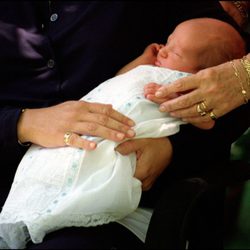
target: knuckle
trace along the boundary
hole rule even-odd
[[[127,127],[120,124],[117,125],[117,130],[120,131],[126,132],[127,131]]]
[[[86,126],[87,132],[95,132],[97,129],[97,124],[93,123],[87,123]]]
[[[75,101],[67,101],[63,104],[65,104],[65,106],[70,107],[75,104]]]
[[[212,85],[211,84],[207,90],[207,94],[211,96],[213,96],[216,92],[217,94],[218,90],[216,86]]]
[[[176,87],[177,92],[179,91],[183,91],[182,90],[184,87],[184,83],[181,81],[176,81],[175,87]]]
[[[128,118],[125,116],[121,115],[120,117],[119,115],[119,121],[122,123],[127,123],[129,119],[130,118]],[[121,125],[121,127],[125,128],[125,127]]]
[[[103,106],[102,113],[108,116],[110,116],[113,111],[112,105],[108,104]]]
[[[67,115],[68,119],[74,119],[78,116],[80,107],[81,107],[80,103],[77,101],[67,101],[65,104],[65,111]]]
[[[76,109],[80,107],[81,106],[79,101],[67,101],[66,103],[68,108],[72,110],[72,109]]]
[[[109,117],[105,115],[99,115],[98,118],[97,118],[100,124],[105,125],[108,123],[109,119]]]
[[[207,68],[209,69],[205,70],[201,73],[203,73],[204,80],[205,79],[208,77],[214,77],[216,74],[216,70],[213,68]]]

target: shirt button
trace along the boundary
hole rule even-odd
[[[41,28],[44,29],[45,27],[45,25],[43,24],[41,24]]]
[[[51,15],[50,20],[51,21],[53,22],[57,20],[58,18],[58,14],[55,13]]]
[[[55,61],[53,59],[49,59],[47,63],[47,65],[49,68],[53,68],[55,65]]]

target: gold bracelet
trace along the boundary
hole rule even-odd
[[[18,139],[18,144],[24,147],[28,147],[32,144],[29,142],[27,142],[23,143],[19,140]]]
[[[21,142],[18,138],[18,144],[24,147],[28,147],[32,144],[29,142],[23,142],[25,143]],[[26,109],[22,109],[21,112],[21,114],[25,112]]]
[[[246,104],[248,103],[247,92],[244,88],[243,81],[242,83],[241,78],[238,70],[235,64],[234,65],[234,60],[230,61],[230,62],[234,70],[234,75],[235,73],[236,79],[237,77],[241,86],[241,92],[244,98],[244,103]]]
[[[241,60],[240,58],[240,61],[246,72],[247,73],[248,81],[247,83],[250,88],[250,62],[246,57],[245,55]]]

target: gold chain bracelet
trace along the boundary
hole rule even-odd
[[[234,60],[230,61],[230,62],[234,70],[234,75],[235,73],[236,79],[237,77],[241,86],[241,92],[243,96],[244,100],[244,103],[247,104],[248,102],[247,92],[244,88],[243,82],[242,81],[238,70],[235,64],[234,65]]]
[[[18,144],[24,147],[28,147],[32,144],[29,142],[23,142],[25,143],[21,142],[18,138]],[[25,112],[26,109],[22,109],[21,112],[21,114]]]
[[[244,58],[240,59],[240,61],[246,72],[247,73],[248,81],[247,83],[250,88],[250,62],[246,57],[242,57]]]

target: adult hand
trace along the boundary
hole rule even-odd
[[[165,102],[160,105],[160,110],[164,112],[169,112],[170,116],[182,118],[185,121],[195,124],[211,121],[211,117],[214,119],[220,117],[238,107],[244,103],[244,98],[241,92],[241,85],[235,75],[231,64],[229,62],[216,66],[202,70],[195,74],[184,78],[179,79],[172,83],[161,87],[155,94],[159,98],[167,97],[177,93],[178,97]],[[203,117],[199,111],[198,113],[197,107],[198,103],[202,109],[207,112]],[[200,104],[204,103],[205,107]],[[239,68],[239,61],[237,65]]]
[[[135,177],[139,179],[142,183],[142,190],[145,191],[150,189],[156,180],[158,176],[162,173],[169,164],[172,158],[172,146],[168,138],[157,138],[141,139],[131,140],[124,142],[117,147],[116,150],[123,155],[127,155],[133,152],[135,152],[137,156],[137,164],[135,173]]]
[[[156,96],[155,97],[155,93],[164,85],[162,85],[155,83],[150,83],[144,86],[144,92],[145,98],[146,98],[158,104],[161,104],[166,102],[171,99],[175,98],[179,96],[179,94],[175,93],[172,94],[166,97],[164,97],[164,96],[160,98]],[[211,121],[192,122],[192,125],[202,129],[209,129],[213,127],[214,125],[214,121],[210,120]]]
[[[79,137],[82,135],[90,135],[104,138],[119,142],[127,138],[131,138],[134,136],[134,132],[130,126],[134,126],[134,122],[120,113],[114,110],[111,105],[94,103],[90,103],[83,101],[68,101],[58,105],[46,108],[36,109],[27,109],[21,116],[18,123],[18,137],[21,142],[29,141],[36,144],[46,147],[56,147],[65,146],[64,136],[67,131],[72,133],[69,139],[69,146],[76,147],[88,150],[94,149],[96,147],[96,143]]]

